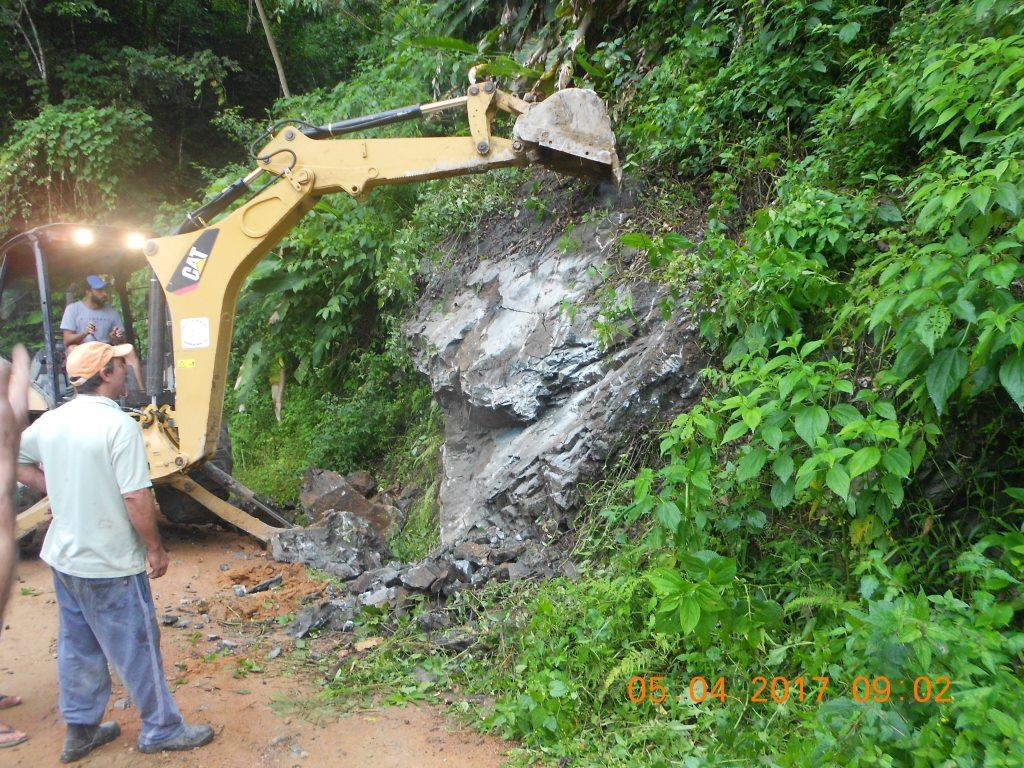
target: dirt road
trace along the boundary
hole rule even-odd
[[[256,545],[231,533],[213,533],[198,541],[170,533],[166,537],[172,560],[167,576],[152,583],[158,613],[178,616],[178,625],[161,627],[166,673],[187,721],[211,723],[218,734],[213,744],[194,752],[146,756],[134,751],[140,723],[122,688],[116,684],[106,718],[120,722],[122,737],[77,764],[121,768],[164,765],[227,768],[321,767],[430,768],[436,766],[485,768],[502,765],[508,744],[458,727],[437,708],[423,706],[383,709],[338,718],[320,699],[316,671],[280,632],[260,630],[241,619],[252,610],[261,616],[284,610],[277,601],[293,599],[310,585],[302,583],[302,572],[278,592],[235,598],[229,582],[250,571],[255,580],[269,563]],[[33,768],[57,764],[65,728],[57,710],[56,648],[57,615],[49,569],[37,560],[22,561],[0,646],[0,692],[22,696],[24,704],[0,713],[0,720],[30,734],[26,743],[0,752],[0,765]],[[278,658],[266,657],[280,646]]]

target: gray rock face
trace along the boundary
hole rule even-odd
[[[428,376],[445,418],[444,477],[440,492],[442,545],[463,540],[471,529],[531,530],[556,527],[579,500],[578,483],[593,476],[625,441],[658,418],[697,400],[703,357],[695,342],[695,330],[688,316],[678,311],[666,322],[659,310],[665,287],[642,281],[618,286],[618,295],[632,294],[632,316],[621,320],[623,331],[606,350],[599,343],[594,323],[600,320],[601,297],[609,289],[602,275],[616,257],[618,236],[630,230],[625,212],[613,210],[575,228],[567,242],[561,227],[519,219],[513,235],[505,218],[481,229],[474,247],[460,242],[460,252],[433,277],[404,330],[414,345],[416,366]]]

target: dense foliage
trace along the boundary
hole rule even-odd
[[[501,585],[456,599],[451,610],[477,622],[478,644],[456,658],[437,655],[406,620],[366,611],[359,631],[377,634],[387,622],[390,641],[340,672],[328,693],[348,702],[356,690],[394,701],[428,697],[452,683],[494,699],[473,721],[522,742],[522,759],[589,765],[1014,766],[1024,764],[1024,417],[1024,35],[1024,6],[1011,0],[856,3],[851,0],[527,1],[508,8],[459,0],[272,4],[278,41],[296,96],[272,101],[278,83],[258,29],[246,33],[246,4],[52,2],[0,2],[0,20],[18,54],[0,69],[0,98],[9,108],[0,160],[1,228],[63,215],[117,219],[167,200],[163,221],[186,208],[174,193],[197,198],[235,176],[266,117],[328,120],[445,95],[461,87],[470,64],[541,92],[569,81],[596,88],[612,107],[626,168],[641,184],[650,227],[623,238],[622,248],[673,289],[676,311],[693,311],[710,357],[703,400],[654,439],[610,467],[580,514],[575,556],[583,575],[538,585]],[[400,325],[420,276],[446,236],[507,201],[523,177],[509,171],[477,179],[376,191],[367,205],[325,199],[252,274],[239,307],[230,401],[238,475],[259,491],[292,501],[304,466],[372,467],[386,480],[424,490],[394,551],[413,558],[431,544],[441,419],[402,342]],[[697,204],[709,225],[692,243],[675,231]],[[602,311],[603,334],[616,333],[617,294]],[[265,383],[287,381],[279,421]],[[434,132],[448,124],[389,129]]]

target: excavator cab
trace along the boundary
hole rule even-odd
[[[125,340],[139,348],[139,338],[135,328],[128,283],[130,275],[149,267],[141,251],[146,239],[142,233],[121,227],[56,223],[38,227],[18,234],[0,246],[0,318],[3,322],[2,349],[6,351],[15,343],[25,343],[32,355],[30,409],[33,418],[67,401],[73,394],[64,370],[65,352],[60,324],[65,307],[82,297],[87,274],[105,275],[112,302],[124,321]],[[129,393],[127,405],[138,406],[147,401],[146,394],[135,387]],[[171,393],[164,391],[159,398],[167,402]]]

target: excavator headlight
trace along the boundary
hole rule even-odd
[[[131,232],[126,235],[125,240],[125,245],[128,249],[135,250],[141,250],[144,248],[147,237],[145,235],[139,232]]]
[[[95,241],[95,233],[91,228],[85,227],[80,227],[73,230],[71,234],[72,241],[78,246],[85,247],[92,245]]]

